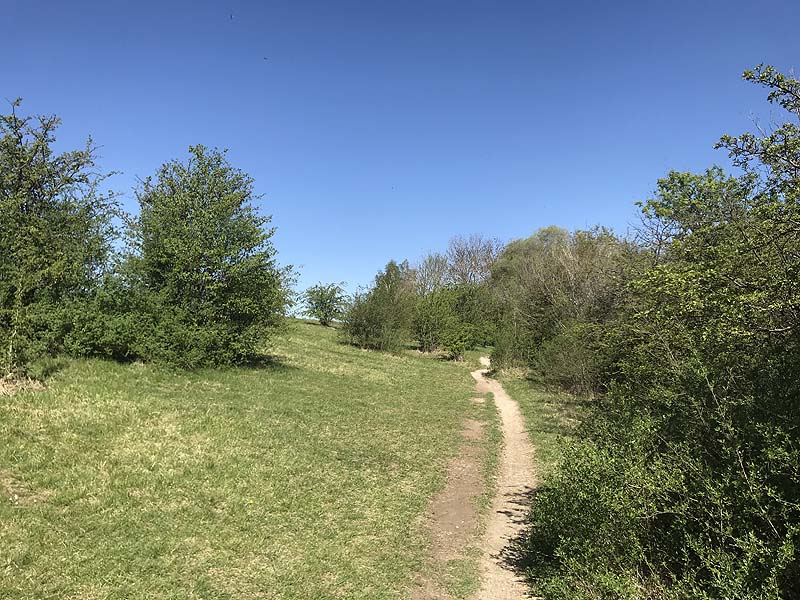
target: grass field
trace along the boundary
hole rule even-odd
[[[397,598],[423,564],[427,543],[420,522],[431,496],[442,485],[446,461],[459,448],[461,421],[472,409],[473,382],[466,367],[423,356],[395,356],[362,351],[336,343],[334,331],[296,321],[273,343],[274,364],[265,367],[179,373],[151,366],[93,361],[71,361],[48,382],[47,390],[0,398],[0,598]]]

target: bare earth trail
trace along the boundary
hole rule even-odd
[[[528,437],[522,414],[518,405],[505,391],[499,382],[486,377],[490,363],[488,358],[482,356],[480,360],[484,368],[471,373],[477,384],[477,390],[481,395],[491,391],[500,416],[504,443],[498,473],[497,490],[491,506],[485,533],[481,545],[481,587],[474,600],[518,600],[527,597],[527,589],[521,577],[515,571],[515,559],[514,540],[521,535],[525,527],[526,515],[536,483],[533,458],[534,449]]]
[[[483,404],[485,394],[491,392],[500,417],[503,440],[503,447],[498,468],[497,487],[486,522],[485,530],[479,541],[475,537],[480,520],[477,502],[487,484],[481,470],[485,449],[480,442],[484,439],[484,423],[468,418],[464,423],[461,448],[448,464],[446,485],[432,500],[426,516],[427,527],[431,542],[431,553],[427,567],[418,573],[409,591],[410,600],[452,600],[453,596],[446,589],[447,576],[441,576],[452,562],[465,559],[468,547],[480,550],[480,588],[469,600],[521,600],[526,597],[526,587],[518,571],[519,557],[517,544],[525,529],[527,513],[536,481],[534,470],[533,451],[518,404],[507,394],[498,381],[487,378],[489,359],[481,356],[481,363],[485,368],[470,373],[476,382],[477,397],[472,399],[472,403]]]

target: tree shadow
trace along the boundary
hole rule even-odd
[[[244,369],[263,370],[281,372],[299,370],[299,367],[287,363],[286,358],[278,355],[270,354],[262,354],[250,357],[235,366]]]
[[[505,511],[500,512],[509,517],[514,524],[520,527],[519,533],[509,540],[497,555],[491,556],[504,568],[514,573],[520,577],[524,577],[526,572],[533,562],[533,558],[530,552],[529,542],[531,537],[532,529],[530,515],[533,505],[540,489],[526,486],[523,490],[507,494],[508,501],[513,505],[517,506],[521,510]]]

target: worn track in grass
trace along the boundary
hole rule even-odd
[[[483,551],[481,562],[481,586],[475,600],[516,600],[526,597],[526,586],[517,568],[519,563],[514,543],[524,532],[526,516],[536,484],[533,456],[534,450],[529,440],[521,411],[518,405],[505,391],[499,382],[486,377],[489,365],[489,359],[481,356],[481,363],[485,368],[471,372],[480,394],[491,392],[501,418],[504,443],[499,468],[497,486],[481,547]]]

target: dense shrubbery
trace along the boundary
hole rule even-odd
[[[643,205],[646,228],[642,244],[652,263],[630,282],[625,308],[602,330],[609,392],[584,428],[586,440],[575,445],[558,474],[538,497],[533,512],[532,577],[539,592],[554,598],[800,598],[800,439],[800,404],[798,322],[800,259],[800,129],[792,122],[761,138],[750,135],[723,138],[721,142],[745,173],[731,178],[715,167],[702,175],[672,173],[659,183],[657,197]],[[769,69],[759,69],[745,76],[771,87],[770,98],[800,118],[800,84]]]
[[[103,194],[98,188],[106,177],[96,174],[95,149],[90,140],[84,149],[56,154],[52,148],[59,121],[56,117],[23,118],[16,114],[20,101],[12,103],[12,114],[0,116],[0,347],[0,377],[24,375],[28,364],[42,357],[62,351],[64,335],[70,330],[72,320],[84,312],[106,268],[114,232],[111,223],[116,206],[110,193]]]
[[[460,358],[466,350],[473,348],[477,345],[491,342],[491,329],[487,314],[482,311],[483,290],[476,286],[463,284],[458,286],[442,287],[417,298],[412,322],[414,334],[422,351],[429,352],[442,349],[452,358]]]
[[[621,309],[625,299],[624,290],[629,271],[637,267],[641,259],[632,244],[619,239],[606,229],[570,233],[557,227],[547,227],[529,238],[510,243],[493,265],[490,283],[500,310],[493,362],[497,367],[520,366],[530,367],[532,375],[548,383],[577,393],[591,394],[601,390],[603,368],[601,331],[604,325],[612,321]]]
[[[119,360],[142,359],[185,367],[237,363],[252,359],[261,349],[268,331],[278,323],[287,302],[287,270],[276,267],[268,218],[258,216],[252,207],[252,179],[228,165],[223,153],[195,146],[186,164],[175,161],[164,164],[154,179],[147,179],[138,194],[141,210],[128,232],[130,251],[121,259],[112,253],[116,233],[111,223],[118,210],[111,194],[98,192],[104,177],[96,175],[95,152],[90,141],[84,149],[56,155],[51,148],[59,121],[56,117],[24,118],[16,115],[17,101],[11,114],[0,118],[0,377],[27,375],[32,362],[61,353],[107,357]]]
[[[479,345],[492,343],[495,335],[494,302],[486,281],[491,264],[499,250],[498,242],[474,235],[468,238],[452,238],[447,254],[430,254],[415,268],[411,268],[406,261],[400,264],[391,261],[384,271],[378,274],[373,285],[369,290],[355,295],[343,318],[343,332],[348,341],[365,348],[395,351],[414,340],[423,352],[444,351],[450,358],[460,359],[464,352]]]
[[[377,274],[373,285],[369,290],[355,294],[350,306],[342,319],[342,330],[346,340],[360,347],[388,351],[397,351],[410,341],[411,324],[415,298],[413,273],[406,262],[399,264],[391,260],[386,266],[385,270]]]

